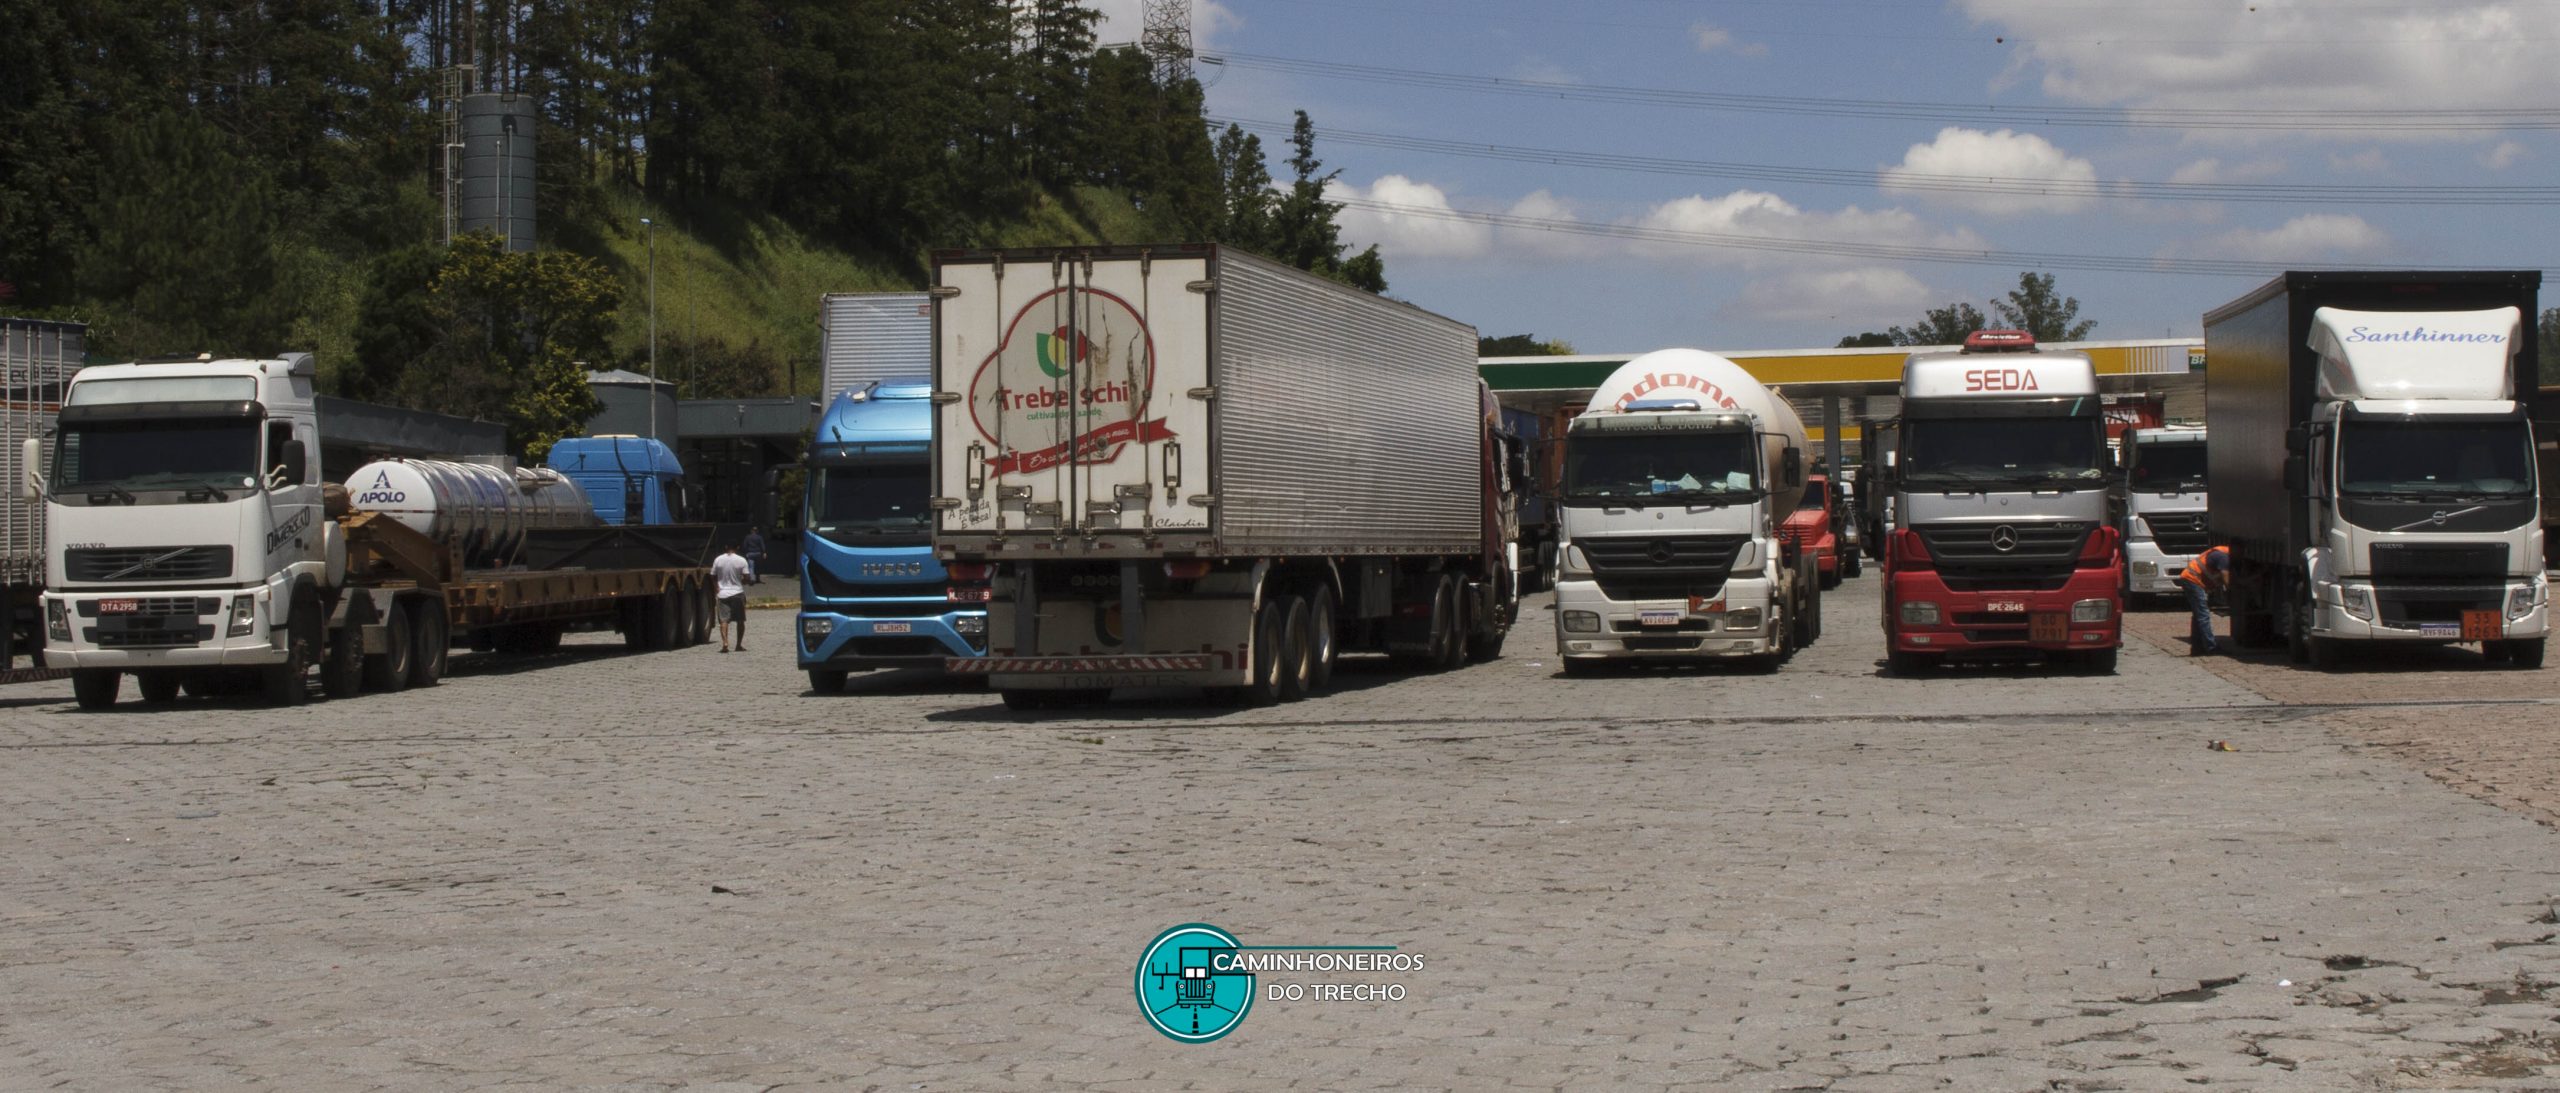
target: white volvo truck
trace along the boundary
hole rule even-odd
[[[1804,429],[1794,409],[1732,361],[1702,350],[1669,349],[1638,356],[1612,374],[1568,428],[1558,497],[1560,566],[1555,588],[1558,650],[1567,674],[1584,674],[1607,664],[1742,658],[1768,669],[1819,636],[1819,577],[1811,553],[1800,551],[1779,530],[1805,492]]]
[[[2535,668],[2542,664],[2549,620],[2533,438],[2526,401],[2539,368],[2533,328],[2538,271],[2430,272],[2291,272],[2205,316],[2212,530],[2232,545],[2232,632],[2242,644],[2286,643],[2297,661],[2327,668],[2346,643],[2477,643],[2487,660]]]
[[[2125,433],[2123,451],[2125,504],[2123,529],[2127,567],[2126,590],[2129,604],[2134,597],[2181,595],[2175,581],[2193,556],[2207,547],[2207,499],[2206,430],[2193,426],[2136,428]]]

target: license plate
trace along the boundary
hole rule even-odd
[[[2029,616],[2029,636],[2031,641],[2038,643],[2063,643],[2068,641],[2068,614],[2061,612],[2041,612]]]
[[[904,634],[912,632],[912,624],[905,622],[877,622],[872,625],[872,632],[876,634]]]
[[[2465,610],[2462,615],[2461,632],[2463,640],[2476,641],[2500,640],[2503,636],[2502,623],[2499,612],[2488,610]]]
[[[1666,626],[1677,626],[1682,619],[1682,612],[1671,609],[1644,609],[1639,611],[1638,621],[1641,626],[1651,627]]]
[[[133,599],[106,599],[99,602],[100,614],[127,614],[138,613],[140,609],[140,601]]]
[[[1993,601],[1985,604],[1985,608],[1988,612],[1997,613],[2023,613],[2027,610],[2027,606],[2024,602],[2012,601]]]
[[[2431,638],[2442,638],[2453,639],[2462,637],[2463,626],[2453,623],[2421,623],[2419,629],[2421,636]]]

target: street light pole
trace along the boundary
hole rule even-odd
[[[658,441],[658,225],[650,222],[650,218],[640,218],[640,226],[648,237],[648,438]]]

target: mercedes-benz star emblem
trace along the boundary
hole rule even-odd
[[[2013,526],[2001,525],[1993,529],[1990,540],[1990,544],[1996,552],[2005,553],[2013,551],[2018,546],[2018,536]]]
[[[1653,543],[1649,555],[1650,560],[1658,565],[1668,565],[1675,558],[1675,552],[1671,543],[1660,541]]]

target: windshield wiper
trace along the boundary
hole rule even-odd
[[[101,496],[130,506],[138,503],[138,498],[128,491],[111,483],[103,483],[91,488],[86,493],[91,504],[99,504]]]
[[[185,496],[191,502],[209,500],[226,501],[230,500],[230,495],[218,485],[207,480],[188,489]]]

